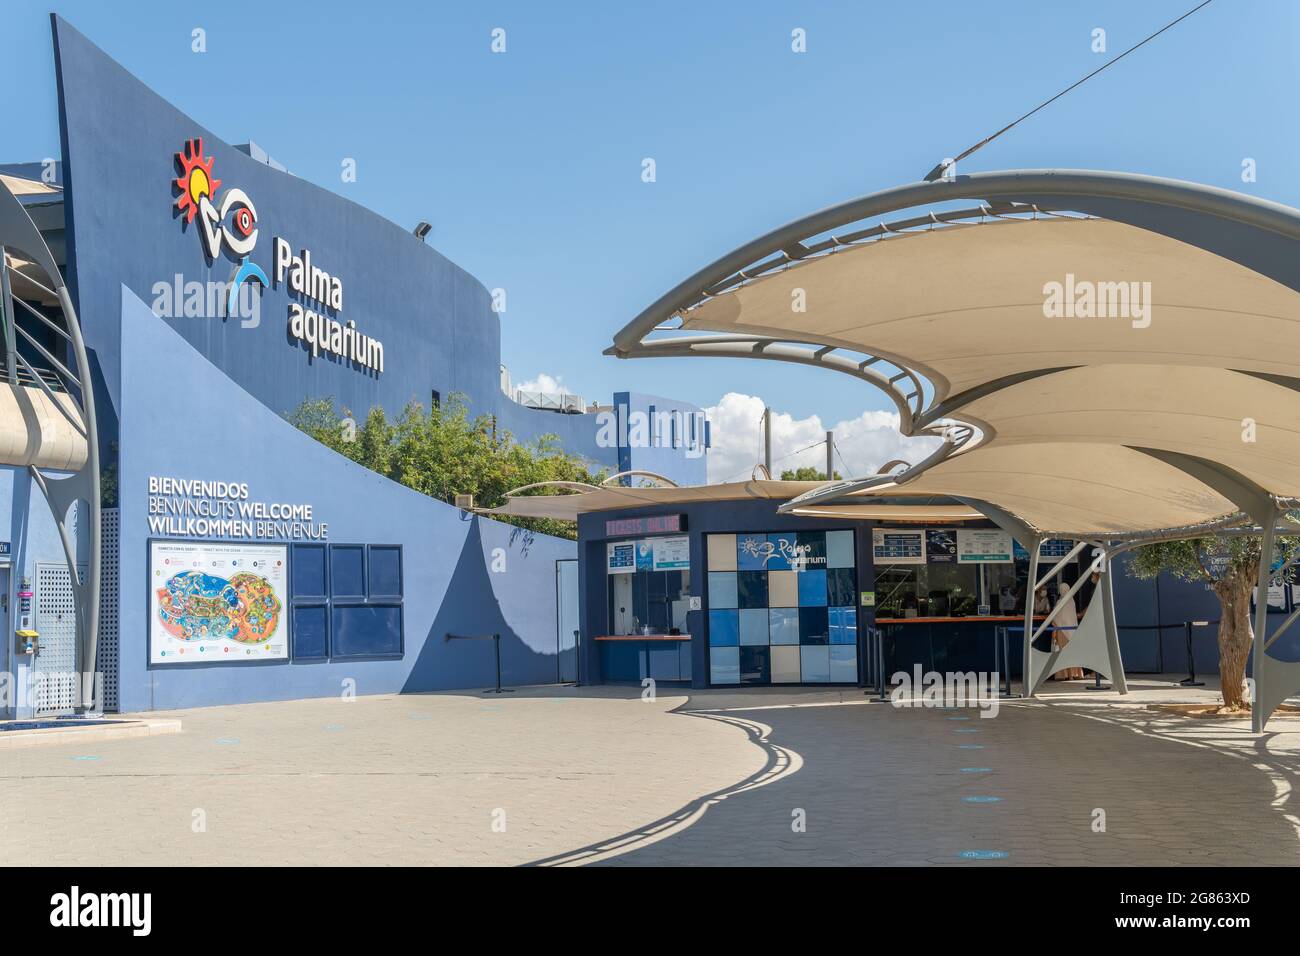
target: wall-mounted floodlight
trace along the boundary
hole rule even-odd
[[[426,238],[432,228],[431,224],[426,221],[421,221],[414,227],[413,234],[422,241],[426,241]]]

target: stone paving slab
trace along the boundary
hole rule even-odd
[[[183,733],[163,737],[99,740],[0,753],[0,786],[11,801],[36,812],[0,820],[0,864],[563,864],[670,865],[855,864],[905,866],[1292,864],[1300,861],[1300,815],[1291,796],[1300,762],[1300,721],[1276,721],[1264,737],[1253,737],[1245,720],[1195,720],[1152,712],[1141,697],[1071,694],[1004,703],[993,720],[972,710],[902,709],[868,699],[860,690],[694,691],[642,701],[639,688],[526,688],[508,696],[450,693],[258,704],[149,715],[182,719]]]

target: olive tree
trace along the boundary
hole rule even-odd
[[[1220,603],[1218,636],[1219,662],[1223,701],[1220,713],[1234,713],[1250,709],[1244,698],[1245,669],[1252,645],[1251,601],[1258,574],[1262,541],[1259,535],[1215,535],[1146,545],[1136,550],[1129,565],[1129,573],[1138,578],[1151,579],[1166,571],[1183,581],[1206,583]],[[1300,548],[1300,538],[1282,537],[1277,539],[1274,560],[1291,558]]]

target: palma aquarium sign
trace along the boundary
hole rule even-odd
[[[229,186],[222,193],[222,180],[214,176],[214,157],[205,155],[202,138],[195,138],[174,156],[179,174],[173,181],[177,214],[188,227],[196,223],[201,246],[210,267],[223,255],[233,262],[229,283],[220,283],[225,317],[235,316],[255,282],[264,289],[272,284],[263,270],[250,259],[258,241],[258,215],[252,199],[241,189]],[[275,287],[284,286],[291,298],[288,308],[288,333],[314,358],[324,356],[378,375],[384,371],[384,348],[382,342],[361,332],[354,321],[339,318],[343,307],[343,280],[314,263],[309,248],[295,254],[291,243],[277,236],[273,241]],[[168,305],[164,315],[191,315],[188,292],[182,307],[179,275],[173,296],[154,300]],[[243,322],[246,328],[260,324],[260,307],[251,322]],[[199,300],[212,299],[199,292]]]

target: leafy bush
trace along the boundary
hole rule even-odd
[[[382,408],[375,406],[358,427],[347,409],[337,410],[333,399],[306,400],[286,417],[292,425],[351,460],[419,492],[452,504],[456,494],[473,494],[476,507],[497,507],[504,503],[506,491],[535,482],[562,480],[599,484],[606,472],[589,473],[586,460],[563,451],[557,436],[549,434],[529,443],[515,441],[509,432],[497,429],[494,419],[486,414],[471,418],[462,397],[454,395],[426,412],[419,402],[410,402],[396,420],[390,421]],[[503,517],[504,521],[537,532],[574,539],[577,531],[571,523],[547,519]]]

